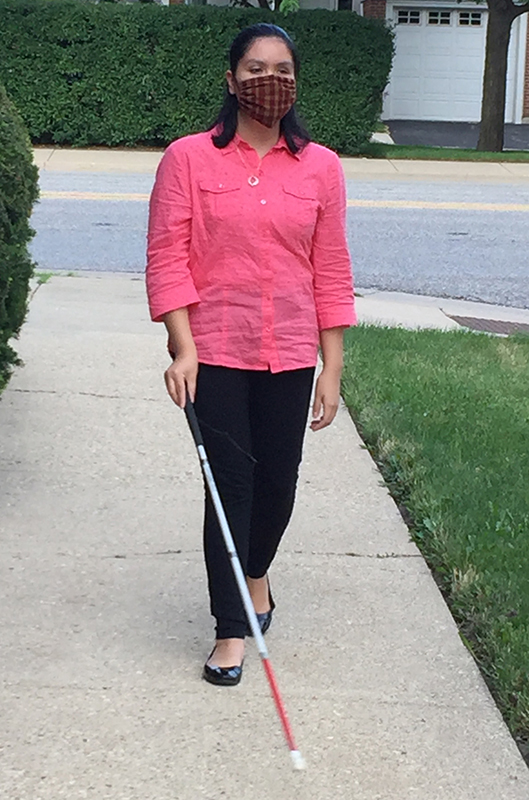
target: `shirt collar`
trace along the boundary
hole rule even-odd
[[[254,149],[248,144],[236,133],[232,140],[225,148],[221,148],[220,152],[224,155],[235,151],[238,147],[242,147],[244,149]],[[292,153],[289,149],[286,141],[283,135],[281,135],[278,141],[270,150],[286,150],[287,153],[298,160],[300,159],[300,153]]]

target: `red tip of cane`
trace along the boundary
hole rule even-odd
[[[269,683],[278,714],[280,718],[287,743],[291,753],[295,752],[299,753],[296,746],[288,717],[279,690],[275,676],[270,661],[264,658],[262,661]]]

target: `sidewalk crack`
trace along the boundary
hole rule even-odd
[[[312,550],[308,552],[303,550],[290,551],[300,555],[307,554],[326,557],[348,557],[374,559],[387,559],[391,558],[395,559],[404,558],[423,558],[422,554],[418,553],[368,553],[344,552],[322,551],[316,551]]]
[[[194,549],[169,549],[160,551],[141,553],[133,553],[129,554],[123,553],[118,553],[110,555],[106,555],[100,556],[101,559],[106,560],[118,559],[137,558],[141,558],[161,556],[172,555],[186,555],[200,553],[203,551],[199,548]]]
[[[415,554],[411,553],[392,553],[363,554],[352,552],[347,552],[343,555],[356,558],[365,558],[386,559],[391,558],[395,559],[402,558],[424,558],[420,553]]]
[[[45,284],[41,282],[37,282],[36,286],[33,288],[29,294],[28,300],[28,304],[30,304],[33,300],[38,290]]]
[[[35,389],[9,388],[6,392],[34,394],[43,394],[64,396],[69,395],[85,396],[103,399],[126,399],[128,400],[135,399],[141,402],[159,402],[158,398],[141,397],[137,398],[132,398],[129,396],[110,394],[105,394],[94,392],[87,392],[83,391],[66,393],[55,390]]]
[[[25,393],[32,394],[34,393],[53,394],[55,395],[59,393],[55,390],[30,389],[14,388],[10,388],[6,391],[14,393]]]

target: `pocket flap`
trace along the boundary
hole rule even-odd
[[[284,191],[288,194],[298,198],[316,201],[318,200],[318,193],[316,185],[310,182],[303,182],[285,181],[283,184]]]
[[[236,184],[227,180],[203,179],[199,181],[199,186],[202,191],[218,194],[222,194],[228,192],[235,191],[241,189],[240,184]]]

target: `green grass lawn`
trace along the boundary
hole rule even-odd
[[[363,148],[361,155],[365,157],[392,159],[429,160],[476,161],[499,162],[497,161],[524,162],[529,163],[529,151],[519,151],[487,152],[470,149],[442,147],[391,145],[375,142],[371,142]]]
[[[457,621],[463,640],[475,657],[523,754],[529,756],[529,337],[502,338],[462,331],[419,331],[361,326],[347,332],[343,386],[344,398],[368,448],[379,465],[390,490],[407,517],[413,537],[429,563]]]

